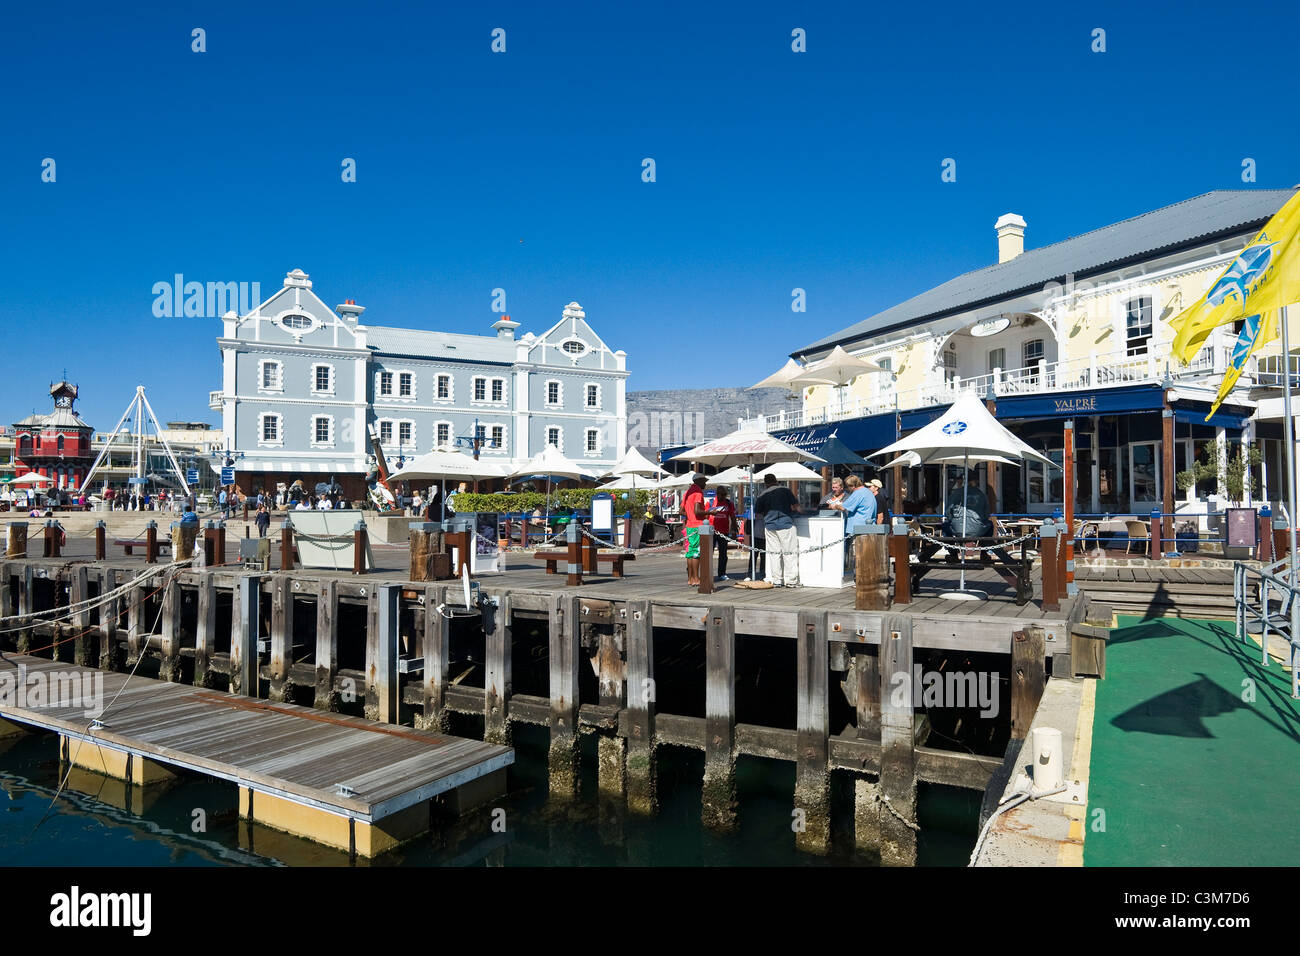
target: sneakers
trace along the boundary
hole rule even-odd
[[[731,579],[725,574],[720,576],[715,580],[724,581],[728,581]]]

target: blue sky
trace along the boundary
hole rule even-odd
[[[373,324],[490,333],[492,289],[504,287],[511,316],[539,333],[575,298],[610,346],[628,351],[632,389],[748,385],[779,367],[788,352],[996,257],[994,219],[1011,210],[1027,218],[1026,246],[1038,246],[1216,188],[1284,187],[1300,182],[1293,39],[1300,16],[1292,4],[1082,4],[1004,3],[999,5],[698,3],[165,3],[124,6],[54,3],[9,5],[0,17],[4,48],[0,175],[6,343],[0,414],[6,422],[48,407],[47,384],[64,372],[82,385],[82,416],[107,431],[141,382],[161,417],[217,421],[206,394],[221,386],[217,319],[154,317],[152,286],[181,272],[189,281],[259,282],[268,296],[292,267],[306,270],[329,305],[354,297]],[[1257,184],[1241,183],[1243,158],[1257,161]],[[957,182],[941,183],[941,160],[957,160]],[[807,313],[790,311],[793,288],[806,289]],[[506,30],[506,53],[491,53],[491,30]],[[792,29],[806,30],[807,53],[791,52]],[[356,159],[357,182],[341,181],[344,157]],[[191,52],[193,28],[205,29],[207,52]],[[1091,52],[1093,29],[1106,30],[1106,53]],[[56,160],[56,182],[41,182],[43,158]],[[657,182],[641,181],[644,157],[655,159]]]

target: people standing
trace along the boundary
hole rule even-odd
[[[684,526],[685,552],[688,580],[688,585],[697,587],[700,583],[700,528],[708,516],[703,493],[708,476],[696,475],[682,502],[682,507],[685,521]]]
[[[887,526],[892,524],[892,511],[886,499],[883,484],[879,479],[873,478],[867,484],[868,490],[873,494],[876,504],[876,522]]]
[[[798,549],[797,535],[794,523],[794,515],[801,513],[797,500],[787,486],[778,484],[774,475],[769,474],[764,477],[765,490],[755,503],[755,512],[762,515],[767,548],[766,579],[776,587],[799,587]]]
[[[270,522],[270,515],[264,503],[259,505],[255,520],[256,526],[259,532],[259,537],[266,537]]]
[[[830,494],[825,497],[821,503],[821,508],[832,509],[842,502],[846,494],[844,482],[840,477],[834,477],[831,482]]]
[[[718,578],[724,581],[729,580],[727,575],[728,543],[721,535],[731,535],[736,518],[735,502],[730,497],[729,488],[721,485],[717,490],[715,505],[709,512],[711,524],[715,533],[715,544],[718,554]]]
[[[873,490],[865,486],[859,477],[853,475],[848,478],[846,484],[848,493],[840,504],[835,506],[835,510],[843,511],[845,515],[845,532],[851,534],[860,528],[876,522],[877,512],[877,501]]]

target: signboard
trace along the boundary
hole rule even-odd
[[[1226,549],[1230,551],[1244,551],[1254,548],[1257,543],[1256,534],[1257,530],[1256,511],[1252,508],[1226,508],[1225,512],[1226,516]]]
[[[199,473],[197,469],[187,469],[186,476],[187,483],[193,485],[199,483]]]
[[[613,498],[608,495],[598,495],[591,498],[592,532],[597,535],[609,535],[613,530],[614,525],[613,512]]]
[[[232,467],[223,467],[221,470],[221,485],[233,485],[235,482],[235,469]]]
[[[1010,323],[1009,317],[1001,317],[977,323],[970,328],[970,334],[974,337],[985,337],[994,335],[1006,329]]]
[[[499,543],[500,539],[499,514],[492,512],[482,512],[458,517],[472,517],[475,541],[471,563],[471,572],[475,574],[485,572],[496,572],[500,570],[500,554]]]
[[[363,519],[361,510],[317,510],[292,511],[291,516],[294,541],[304,568],[352,571],[354,558],[354,529],[358,521]],[[367,535],[364,559],[365,570],[371,570],[374,566],[369,539]]]

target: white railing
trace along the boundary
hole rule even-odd
[[[1151,349],[1145,354],[1131,355],[1127,349],[1054,362],[1043,360],[1031,366],[1009,370],[997,369],[990,373],[963,379],[959,376],[906,390],[883,392],[875,397],[841,402],[838,389],[831,388],[829,405],[740,420],[739,427],[770,431],[806,427],[897,410],[904,411],[951,403],[963,394],[1004,396],[1034,394],[1082,388],[1101,388],[1160,382],[1167,374],[1176,381],[1220,375],[1226,369],[1230,347],[1205,347],[1185,369]]]
[[[1255,383],[1262,386],[1281,387],[1285,384],[1283,372],[1284,365],[1283,356],[1279,355],[1255,357],[1250,367]],[[1300,373],[1300,354],[1291,354],[1289,363],[1293,386]]]
[[[223,406],[223,399],[224,393],[219,390],[209,392],[209,405],[210,409],[220,410]]]

